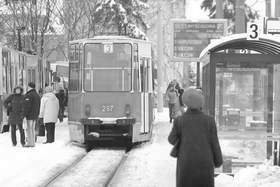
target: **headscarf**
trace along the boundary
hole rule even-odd
[[[47,86],[45,89],[45,93],[49,93],[53,92],[53,90],[51,86]]]

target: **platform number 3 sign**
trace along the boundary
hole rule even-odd
[[[250,40],[257,40],[259,39],[259,35],[262,34],[262,28],[261,24],[254,22],[249,22],[247,25],[247,39]]]

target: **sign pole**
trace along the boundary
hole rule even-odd
[[[163,96],[162,89],[163,91],[162,76],[163,78],[162,73],[163,55],[163,45],[162,38],[163,40],[162,34],[161,11],[160,3],[158,1],[158,15],[157,38],[158,36],[157,41],[158,58],[157,65],[157,77],[158,81],[157,96],[158,101],[157,106],[158,112],[163,112]]]

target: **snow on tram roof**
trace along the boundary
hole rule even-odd
[[[223,37],[220,39],[213,40],[207,47],[203,49],[203,50],[200,54],[199,58],[201,58],[206,55],[209,51],[213,51],[218,48],[223,46],[224,45],[231,43],[237,42],[243,40],[243,41],[247,40],[248,33],[242,33],[240,34],[235,34],[228,36]],[[254,41],[258,41],[261,43],[267,41],[268,41],[275,45],[275,43],[280,50],[280,37],[275,36],[275,35],[266,34],[262,34],[259,36],[259,40],[248,40],[249,42]],[[267,44],[263,44],[265,45]]]

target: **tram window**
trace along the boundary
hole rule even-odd
[[[153,79],[152,72],[152,67],[151,60],[149,57],[147,60],[148,75],[147,79],[148,85],[148,92],[151,93],[153,92],[153,82],[152,77]]]
[[[70,45],[69,59],[71,61],[75,60],[75,45]]]
[[[131,91],[131,84],[132,76],[131,78],[132,70],[132,48],[130,44],[120,43],[114,43],[109,50],[104,51],[104,46],[109,44],[96,43],[94,44],[85,44],[85,51],[84,78],[84,87],[86,91]]]
[[[134,56],[133,55],[134,58],[134,62],[138,62],[138,44],[134,44],[133,47],[134,54],[133,52]]]
[[[141,58],[140,61],[140,66],[141,82],[141,92],[146,92],[150,89],[148,89],[149,87],[148,83],[149,84],[148,78],[149,79],[147,64],[148,62],[147,58]]]
[[[69,91],[78,91],[80,87],[80,68],[79,53],[79,49],[78,44],[72,44],[70,47],[70,51],[69,58],[70,62],[69,63]]]
[[[28,82],[36,82],[35,71],[35,69],[28,69]]]
[[[3,61],[2,59],[3,67],[3,71],[2,69],[3,77],[3,87],[4,93],[8,93],[7,86],[7,57],[4,56],[4,52],[2,55],[3,55]]]

